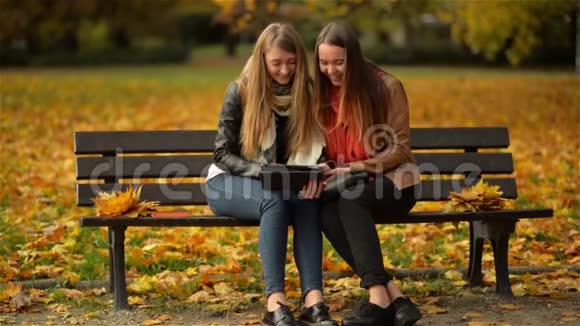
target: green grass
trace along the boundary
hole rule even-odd
[[[388,238],[387,240],[383,241],[381,245],[382,251],[384,253],[388,256],[394,266],[408,266],[412,259],[413,253],[406,249],[403,244],[404,235],[401,233],[396,233]]]
[[[468,223],[462,223],[452,231],[454,240],[463,240],[468,239],[469,233]]]
[[[86,253],[87,247],[92,248],[108,248],[108,239],[103,237],[100,230],[96,228],[80,228],[80,232],[76,239],[78,245],[76,248],[75,253],[79,253],[82,254]]]
[[[571,220],[580,221],[580,202],[577,202],[568,214],[563,214],[563,217]],[[580,226],[575,228],[577,230],[575,231],[580,231]]]
[[[47,292],[49,298],[51,302],[58,303],[66,303],[70,302],[70,298],[69,300],[63,292],[61,287],[57,286],[58,287],[53,287],[48,289]]]
[[[469,67],[437,66],[382,66],[388,71],[402,78],[448,78],[452,77],[465,78],[479,78],[516,77],[522,77],[523,74],[526,77],[540,76],[547,77],[561,77],[564,75],[574,76],[574,70],[560,69],[547,70],[533,69],[511,68]]]
[[[214,45],[208,45],[196,47],[191,51],[192,58],[194,62],[199,59],[216,58],[224,57],[225,53],[224,46],[220,44]],[[253,49],[253,44],[242,43],[238,47],[236,52],[237,56],[241,58],[245,58],[249,57],[252,53]]]
[[[541,231],[539,231],[535,234],[535,238],[533,238],[537,241],[546,242],[551,242],[559,240],[552,235],[545,233]]]
[[[51,303],[65,304],[77,308],[81,308],[87,311],[98,311],[110,308],[109,304],[104,300],[95,297],[81,298],[76,299],[67,297],[66,295],[60,286],[50,288],[46,290]]]
[[[146,66],[121,66],[66,68],[11,68],[0,70],[4,76],[8,78],[20,76],[33,77],[38,77],[49,83],[70,80],[88,81],[103,80],[113,88],[119,84],[129,84],[133,81],[149,81],[163,88],[179,85],[194,87],[210,83],[230,81],[238,76],[243,66],[243,61],[234,62],[225,60],[221,64],[218,57],[217,62],[209,64],[202,63]],[[386,70],[403,79],[429,78],[500,77],[507,77],[538,76],[551,77],[574,76],[574,72],[567,70],[540,70],[505,68],[468,67],[413,66],[412,66],[383,66]],[[211,57],[211,53],[217,52],[215,48],[199,49],[204,57]],[[48,91],[44,96],[57,95]],[[90,93],[80,94],[81,96],[90,97]],[[249,53],[243,49],[243,53]]]
[[[0,255],[8,255],[14,252],[22,247],[26,242],[26,238],[23,231],[16,225],[7,221],[4,215],[5,206],[0,206],[0,230],[2,230],[0,233]]]
[[[199,265],[200,264],[196,261],[198,260],[186,259],[164,259],[157,261],[159,262],[153,265],[154,266],[159,263],[160,271],[166,270],[175,271],[184,271],[191,267],[194,267]]]
[[[141,103],[148,97],[167,98],[187,98],[192,91],[209,87],[225,90],[228,82],[237,78],[243,66],[243,61],[226,61],[222,62],[209,63],[172,65],[68,68],[41,68],[29,69],[25,68],[0,70],[4,80],[23,78],[35,81],[40,87],[22,89],[13,87],[2,100],[2,106],[9,110],[13,108],[49,107],[64,103],[77,107],[89,106],[98,108],[111,105],[133,105]],[[566,71],[543,71],[510,69],[436,67],[397,66],[385,68],[404,81],[429,78],[439,79],[515,77],[539,75],[561,77],[570,73]],[[76,92],[63,92],[58,89],[68,85],[78,88]],[[215,49],[201,49],[202,53],[214,53]],[[95,88],[99,89],[98,97],[90,90]]]
[[[85,255],[81,265],[77,265],[73,271],[79,275],[81,279],[86,280],[90,280],[103,279],[106,273],[107,268],[108,264],[107,258],[103,257],[98,253],[94,251],[90,251]]]
[[[181,85],[198,86],[204,83],[220,81],[228,81],[239,75],[242,67],[234,64],[219,65],[221,66],[193,65],[168,65],[146,66],[129,66],[96,68],[92,67],[70,68],[50,68],[28,69],[8,69],[2,72],[6,77],[16,77],[21,76],[42,78],[47,82],[72,81],[80,80],[87,81],[106,81],[108,86],[114,86],[118,84],[129,84],[133,81],[149,81],[164,87],[173,87],[176,85]],[[82,94],[86,96],[90,96],[90,94]]]
[[[126,257],[126,264],[128,269],[135,267],[139,273],[151,276],[167,270],[172,271],[184,271],[190,268],[199,266],[203,264],[220,264],[225,262],[224,258],[211,259],[207,261],[200,259],[194,259],[188,258],[184,259],[162,258],[155,259],[151,265],[146,265],[143,261],[131,259],[131,257]]]
[[[127,241],[127,245],[129,246],[138,247],[142,247],[146,238],[144,237],[139,237],[135,236],[133,237],[129,237]]]

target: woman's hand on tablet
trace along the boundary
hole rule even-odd
[[[337,167],[333,169],[324,170],[324,167],[323,169],[323,173],[324,181],[325,183],[330,181],[338,176],[345,175],[351,172],[351,169],[349,165],[341,167]]]
[[[314,179],[311,179],[307,185],[303,186],[302,190],[300,192],[300,197],[303,199],[315,199],[319,198],[324,188],[324,186],[323,181]]]

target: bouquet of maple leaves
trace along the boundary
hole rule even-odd
[[[492,186],[486,183],[482,179],[474,186],[463,189],[461,193],[450,192],[450,201],[444,206],[444,211],[449,212],[469,212],[485,210],[494,210],[506,208],[508,207],[508,199],[502,198],[503,192],[499,190],[499,186]]]
[[[152,213],[156,211],[159,204],[159,202],[153,201],[139,201],[142,188],[142,184],[135,191],[132,186],[129,186],[126,191],[114,191],[110,193],[103,192],[99,192],[98,197],[92,199],[98,210],[98,216],[110,217],[121,216],[128,217],[151,216]]]

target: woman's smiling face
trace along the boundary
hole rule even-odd
[[[343,81],[344,72],[346,67],[345,56],[346,56],[345,49],[342,47],[323,43],[318,46],[318,62],[320,71],[329,78],[329,79],[334,86],[341,86]]]
[[[290,53],[285,50],[278,47],[272,47],[265,52],[264,57],[266,65],[267,70],[271,78],[279,84],[284,85],[289,83],[292,79],[296,70],[297,57],[295,53]]]

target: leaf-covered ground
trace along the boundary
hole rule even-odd
[[[223,65],[219,67],[183,66],[144,68],[115,68],[1,71],[0,190],[0,297],[0,311],[11,312],[9,287],[16,281],[48,278],[64,280],[67,287],[81,280],[104,280],[108,272],[106,229],[79,229],[78,219],[95,211],[75,207],[73,132],[93,130],[184,129],[214,129],[226,85],[237,73],[238,65]],[[411,125],[415,127],[444,126],[509,126],[518,182],[519,196],[515,207],[552,207],[556,213],[553,219],[521,220],[510,242],[509,266],[544,266],[559,267],[580,264],[580,225],[578,195],[580,96],[580,80],[571,73],[460,69],[397,68],[392,70],[404,82],[411,103]],[[161,300],[186,307],[203,300],[210,311],[229,311],[254,306],[261,293],[260,271],[256,228],[216,228],[209,230],[194,228],[181,228],[173,230],[139,228],[128,230],[126,252],[129,277],[135,280],[130,286],[133,305],[152,305]],[[397,269],[427,267],[459,268],[468,265],[468,225],[439,224],[379,226],[386,266]],[[562,269],[554,274],[513,276],[512,283],[516,295],[567,297],[570,291],[578,291],[578,273]],[[442,280],[402,280],[402,287],[428,307],[424,297],[431,295],[463,295],[469,292],[460,276],[449,273]],[[67,299],[76,296],[59,288],[29,293],[32,303],[67,311],[71,303]],[[352,304],[337,299],[353,291],[352,298],[357,298],[355,279],[345,279],[349,286],[336,285],[337,280],[327,280],[327,289],[333,289],[335,311]],[[326,243],[323,268],[328,271],[345,271],[347,267]],[[289,250],[287,270],[289,295],[294,299],[299,298],[297,273]],[[111,303],[86,290],[81,297],[96,309],[108,310]],[[485,247],[484,268],[492,266],[491,248]],[[490,269],[486,274],[487,290],[493,291],[494,276]],[[417,206],[417,210],[439,209],[439,203]],[[191,212],[210,214],[206,207],[191,207]]]

